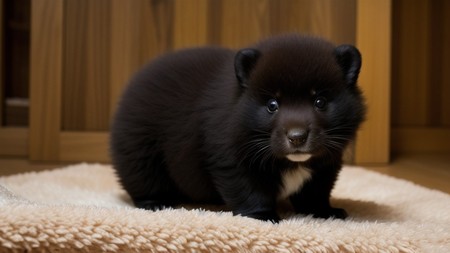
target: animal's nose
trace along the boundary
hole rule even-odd
[[[306,129],[298,128],[294,128],[287,131],[287,137],[290,143],[295,146],[297,147],[303,145],[306,141],[308,137],[308,132]]]

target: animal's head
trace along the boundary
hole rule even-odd
[[[295,162],[303,162],[314,156],[318,157],[327,154],[340,154],[350,140],[354,137],[358,127],[364,118],[365,108],[363,98],[357,84],[357,80],[361,65],[361,56],[358,50],[350,45],[335,46],[321,39],[292,36],[287,36],[264,42],[254,48],[240,50],[235,56],[235,73],[242,90],[241,102],[244,108],[243,116],[246,128],[250,129],[252,138],[249,142],[255,143],[253,152],[289,159]]]

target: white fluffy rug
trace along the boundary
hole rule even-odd
[[[200,209],[187,210],[183,208],[153,212],[136,209],[132,207],[126,194],[119,187],[110,166],[81,164],[52,171],[22,174],[0,178],[0,252],[7,252],[213,252],[420,252],[450,252],[450,195],[417,186],[407,182],[355,167],[344,167],[333,194],[334,205],[345,208],[351,217],[347,220],[327,220],[286,214],[287,218],[277,225],[242,217],[234,217],[228,212],[217,212]]]

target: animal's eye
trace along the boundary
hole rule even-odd
[[[325,109],[325,108],[327,104],[327,102],[326,98],[322,97],[317,97],[314,103],[314,105],[315,107],[321,110]]]
[[[267,111],[270,113],[274,113],[278,110],[279,106],[277,100],[275,99],[270,99],[267,104]]]

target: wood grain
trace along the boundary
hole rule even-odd
[[[31,160],[57,160],[59,156],[59,148],[58,141],[61,122],[60,118],[61,112],[61,90],[63,69],[62,65],[63,53],[63,1],[45,0],[32,0],[31,40],[30,99],[30,135],[29,152]]]
[[[110,63],[110,82],[109,105],[110,117],[114,113],[117,105],[118,99],[131,76],[143,65],[158,55],[170,50],[173,47],[172,42],[172,29],[173,3],[170,1],[157,1],[137,0],[131,1],[111,0],[111,20],[110,24],[111,30]]]
[[[348,0],[343,1],[318,0],[314,1],[311,1],[311,9],[306,13],[309,13],[311,21],[311,33],[322,36],[339,44],[348,43],[353,44],[355,43],[356,23],[356,1]]]
[[[431,127],[403,127],[399,128],[392,128],[392,148],[394,154],[421,153],[443,153],[449,155],[450,153],[450,142],[447,140],[450,140],[450,128],[438,127],[433,128]]]
[[[86,110],[86,87],[87,79],[85,55],[87,48],[85,34],[80,34],[80,31],[84,32],[87,26],[88,1],[69,1],[64,2],[64,25],[63,66],[62,111],[62,129],[69,129],[83,128],[85,124],[83,117]]]
[[[110,5],[108,0],[89,1],[87,0],[67,0],[64,5],[65,9],[64,23],[65,25],[64,32],[65,36],[64,45],[63,105],[63,130],[73,130],[77,129],[92,130],[104,130],[108,128],[109,122],[109,84],[110,70],[109,66],[110,58],[110,42],[111,38],[110,33]]]
[[[110,49],[111,31],[109,26],[111,17],[110,5],[109,0],[88,1],[90,6],[88,13],[87,41],[86,62],[86,72],[87,78],[85,95],[80,93],[81,97],[86,96],[85,129],[90,131],[103,130],[108,129],[109,123],[109,104],[110,70],[109,66],[110,60]]]
[[[426,125],[428,121],[427,104],[429,88],[426,84],[429,77],[429,60],[428,56],[430,32],[428,28],[430,3],[429,1],[414,1],[414,4],[407,0],[393,1],[396,12],[394,16],[393,63],[393,83],[392,90],[395,101],[392,107],[393,121],[393,125],[418,125],[422,126]]]
[[[357,136],[355,156],[355,162],[359,164],[384,163],[389,162],[390,148],[390,144],[389,140],[390,136],[390,92],[391,70],[390,66],[391,62],[391,0],[370,1],[360,0],[357,5],[357,27],[356,32],[357,36],[356,41],[363,58],[363,63],[359,79],[359,83],[362,88],[367,101],[368,107],[367,120],[363,125]]]
[[[60,143],[60,154],[59,161],[76,162],[76,161],[95,162],[110,162],[108,144],[109,136],[107,132],[100,133],[98,132],[74,132],[66,131],[61,133],[59,137]]]
[[[311,24],[310,11],[304,11],[306,10],[310,10],[310,8],[312,1],[304,1],[306,0],[298,1],[286,1],[269,1],[269,10],[270,20],[269,25],[271,33],[287,33],[291,32],[304,33],[310,33],[311,28]]]
[[[0,128],[0,155],[5,156],[26,157],[28,154],[28,129],[26,128],[2,127],[4,128]]]
[[[268,0],[250,0],[246,1],[234,0],[220,0],[220,15],[221,19],[219,25],[215,28],[220,30],[219,39],[221,45],[233,48],[236,48],[253,43],[259,39],[269,35],[268,24]]]
[[[392,91],[396,101],[392,108],[393,118],[393,126],[398,127],[420,126],[431,127],[449,126],[450,114],[450,103],[448,97],[450,93],[450,74],[448,70],[450,66],[450,2],[443,0],[435,0],[431,1],[419,0],[413,1],[401,0],[394,1],[393,66],[393,86]]]
[[[208,34],[207,34],[209,22],[208,21],[208,0],[191,0],[189,1],[175,1],[174,5],[173,40],[173,48],[177,49],[189,47],[200,46],[207,44],[208,40]]]
[[[111,42],[110,53],[111,57],[110,68],[110,99],[109,112],[111,117],[114,112],[120,95],[128,79],[131,75],[133,71],[137,69],[138,61],[138,46],[133,45],[133,43],[139,43],[138,37],[139,27],[140,11],[137,16],[134,10],[142,8],[141,1],[133,1],[111,0]]]
[[[392,137],[392,147],[394,153],[411,152],[421,152],[425,150],[446,151],[446,143],[450,143],[450,137],[434,129],[450,128],[450,101],[448,97],[450,93],[450,38],[450,2],[443,0],[434,0],[430,1],[422,0],[409,1],[405,0],[393,1],[393,46],[392,87],[392,120],[393,134],[398,135]],[[415,141],[422,140],[422,136],[411,136],[411,129],[421,129],[431,142],[426,142],[425,148]],[[411,137],[415,140],[407,140]]]

